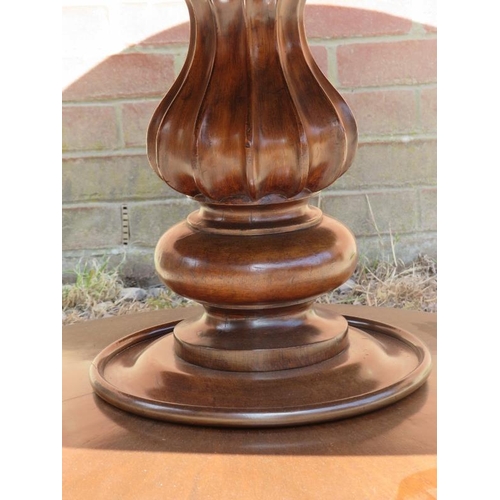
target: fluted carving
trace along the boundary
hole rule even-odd
[[[175,190],[202,201],[229,204],[257,204],[283,201],[305,197],[328,186],[344,173],[351,164],[356,147],[357,137],[355,121],[347,105],[318,68],[307,45],[303,22],[304,0],[187,0],[191,21],[191,35],[189,51],[180,75],[155,112],[148,133],[148,153],[151,165],[158,175]]]

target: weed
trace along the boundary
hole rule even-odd
[[[94,309],[100,304],[109,302],[113,303],[118,299],[123,288],[123,283],[119,276],[119,266],[112,270],[108,269],[108,260],[101,263],[95,260],[83,265],[79,264],[74,271],[76,279],[74,284],[64,285],[62,291],[62,307],[63,311],[74,309],[82,311],[86,311]]]
[[[153,310],[164,309],[168,309],[176,307],[178,302],[180,297],[175,294],[169,289],[164,289],[159,294],[154,297],[148,297],[146,300],[146,304],[149,308]]]
[[[437,276],[436,261],[426,256],[420,256],[408,266],[396,259],[392,262],[386,262],[380,261],[370,264],[365,261],[360,263],[353,277],[355,284],[350,293],[346,295],[334,291],[319,298],[319,302],[364,305],[379,307],[392,307],[430,312],[437,312]]]

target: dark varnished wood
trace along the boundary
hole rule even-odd
[[[126,335],[197,314],[195,309],[174,309],[81,323],[63,328],[62,480],[63,498],[77,500],[118,498],[125,500],[171,498],[177,500],[191,499],[246,500],[281,498],[292,499],[336,499],[405,500],[436,497],[436,370],[432,372],[426,384],[416,392],[390,406],[362,416],[328,423],[288,428],[231,429],[185,426],[140,417],[111,406],[94,395],[87,374],[92,360],[102,349]],[[334,313],[391,323],[394,327],[412,331],[429,349],[436,365],[436,315],[422,312],[352,306],[329,306]]]
[[[327,308],[316,305],[315,298],[343,284],[355,270],[358,258],[355,237],[342,223],[309,206],[310,197],[339,178],[351,165],[357,145],[357,126],[348,106],[316,66],[306,42],[302,15],[305,0],[187,0],[191,19],[190,48],[181,74],[153,115],[148,132],[148,156],[153,170],[172,188],[200,202],[200,209],[167,231],[156,244],[155,265],[161,280],[172,290],[201,304],[205,308],[196,315],[159,330],[142,332],[111,345],[97,357],[90,377],[98,395],[123,409],[155,418],[195,424],[249,426],[292,425],[340,418],[366,412],[391,403],[419,388],[430,372],[430,359],[425,347],[408,332],[399,332],[389,325],[359,324],[355,318],[347,320]]]
[[[321,361],[338,353],[347,343],[339,341],[338,336],[345,334],[345,327],[339,329],[338,320],[320,315],[314,310],[313,302],[316,297],[341,285],[352,273],[357,262],[357,252],[353,236],[343,225],[331,218],[321,217],[315,225],[289,229],[289,220],[284,220],[281,232],[245,235],[239,227],[229,234],[227,221],[222,224],[224,232],[195,228],[187,220],[172,228],[160,240],[155,251],[155,262],[159,276],[173,291],[205,305],[205,312],[196,321],[184,322],[177,327],[175,337],[180,340],[189,338],[189,345],[210,347],[214,338],[230,340],[229,331],[234,336],[241,335],[241,343],[247,337],[252,337],[252,349],[259,350],[295,347],[299,349],[283,349],[279,355],[268,353],[243,354],[245,359],[236,360],[233,354],[234,348],[227,344],[227,354],[224,358],[222,342],[218,342],[218,351],[190,349],[177,343],[176,352],[187,361],[214,368],[257,371],[299,367]],[[274,227],[279,227],[279,221],[274,220]],[[263,362],[263,358],[275,360]]]
[[[175,327],[173,338],[175,353],[185,361],[209,368],[224,370],[248,372],[279,371],[311,365],[328,359],[338,354],[348,347],[348,324],[345,318],[330,311],[312,309],[309,303],[300,308],[296,307],[271,308],[265,311],[259,310],[236,310],[230,317],[225,310],[208,307],[202,315],[191,320],[185,320]]]
[[[118,407],[137,414],[174,422],[209,425],[268,427],[320,422],[342,418],[372,411],[401,399],[421,386],[429,374],[431,360],[427,350],[419,340],[407,332],[385,324],[349,317],[349,347],[342,343],[336,354],[325,361],[301,368],[293,369],[264,370],[259,373],[243,369],[226,377],[223,371],[226,366],[216,366],[220,370],[202,368],[197,357],[195,365],[185,361],[184,353],[174,349],[175,339],[172,333],[175,323],[137,332],[107,347],[94,361],[90,372],[93,385],[104,399]],[[224,339],[219,339],[226,352],[213,348],[225,362],[244,362],[246,357],[242,347],[236,342],[228,348]],[[286,347],[263,351],[286,357]],[[280,366],[280,359],[258,359],[257,360]],[[318,308],[325,316],[332,313],[330,308],[323,306]],[[211,362],[218,358],[208,357]]]
[[[336,355],[347,346],[346,324],[339,328],[338,319],[322,317],[320,322],[312,304],[316,297],[341,285],[354,271],[358,257],[354,237],[346,227],[308,204],[309,197],[341,176],[352,162],[357,140],[356,124],[348,107],[319,70],[310,53],[304,33],[302,15],[304,2],[295,0],[248,1],[188,0],[191,22],[191,45],[181,74],[152,117],[148,133],[148,153],[153,170],[173,188],[200,201],[200,209],[165,233],[158,243],[154,260],[160,278],[174,291],[206,306],[199,319],[176,326],[175,351],[182,359],[202,366],[230,371],[270,371],[311,365]],[[244,345],[251,336],[253,347],[237,350],[229,344],[239,335]]]
[[[229,1],[187,0],[191,19],[191,43],[185,64],[179,77],[154,114],[148,133],[148,147],[150,162],[157,173],[175,190],[203,201],[227,203],[265,203],[271,200],[281,201],[310,194],[325,188],[346,171],[352,161],[357,142],[356,124],[348,106],[320,71],[311,54],[306,40],[303,23],[304,0],[237,0]]]
[[[180,294],[202,303],[227,308],[263,309],[307,302],[324,293],[341,285],[352,274],[357,262],[357,252],[353,236],[343,225],[333,219],[324,217],[319,224],[302,230],[249,236],[211,233],[194,229],[186,222],[179,223],[161,237],[155,253],[155,262],[160,278],[167,283],[171,289]]]

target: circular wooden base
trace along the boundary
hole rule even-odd
[[[412,334],[384,323],[346,316],[349,326],[348,333],[349,345],[345,350],[327,360],[307,367],[267,372],[229,372],[200,367],[182,360],[175,355],[172,331],[177,322],[136,332],[110,345],[97,356],[91,365],[90,376],[94,390],[103,399],[121,409],[143,416],[161,420],[197,425],[253,427],[299,425],[334,420],[369,412],[393,403],[414,391],[424,383],[431,371],[431,359],[427,348]]]

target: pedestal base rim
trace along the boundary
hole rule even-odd
[[[173,351],[173,329],[178,321],[136,332],[111,344],[94,359],[90,371],[91,383],[97,395],[114,406],[140,416],[177,423],[207,426],[238,427],[267,427],[301,425],[337,420],[373,411],[391,404],[407,396],[424,384],[431,370],[431,358],[427,347],[411,333],[386,323],[345,315],[349,325],[349,347],[332,359],[310,366],[276,372],[252,373],[225,372],[194,366],[176,357]]]

